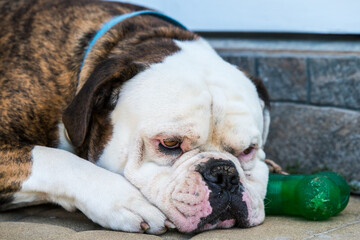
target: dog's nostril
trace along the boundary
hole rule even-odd
[[[210,159],[208,162],[204,163],[198,167],[198,170],[208,184],[215,185],[225,190],[233,192],[239,184],[239,176],[236,169],[234,164],[230,161],[227,161],[219,159]]]

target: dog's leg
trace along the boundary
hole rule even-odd
[[[21,183],[26,180],[29,176],[31,171],[32,162],[31,161],[31,151],[32,147],[27,146],[16,148],[12,146],[6,145],[1,145],[0,148],[0,210],[8,209],[13,207],[14,193],[19,192],[21,188]]]
[[[1,185],[0,190],[0,199],[11,199],[10,204],[18,204],[37,201],[49,201],[62,205],[65,209],[70,210],[77,208],[95,222],[105,227],[117,230],[136,232],[141,232],[145,230],[150,233],[160,233],[164,231],[165,216],[145,199],[139,191],[122,176],[101,168],[73,154],[63,150],[39,146],[34,146],[29,153],[23,150],[21,155],[15,152],[10,153],[3,153],[1,161],[9,164],[6,166],[0,166],[0,182],[7,182],[5,186]],[[26,163],[24,167],[20,167],[22,161]],[[146,229],[148,223],[151,229]],[[1,173],[10,170],[4,174]],[[9,157],[12,153],[14,156]],[[17,168],[21,169],[17,172]],[[6,179],[2,179],[5,175]]]

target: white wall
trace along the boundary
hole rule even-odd
[[[178,20],[190,29],[196,31],[261,32],[320,33],[353,34],[360,34],[360,0],[125,0],[123,1],[147,6],[161,11]]]

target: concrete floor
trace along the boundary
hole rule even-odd
[[[321,239],[356,240],[360,239],[360,197],[353,196],[345,210],[338,215],[326,221],[317,222],[309,221],[297,217],[281,216],[268,216],[262,225],[248,229],[238,229],[214,230],[194,235],[187,235],[178,233],[175,231],[168,232],[160,236],[125,233],[106,230],[88,220],[81,212],[70,213],[56,206],[48,205],[31,207],[0,213],[0,240],[88,240],[137,239],[190,239],[194,240],[229,239],[279,240],[296,239]]]

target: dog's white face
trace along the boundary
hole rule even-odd
[[[201,40],[176,43],[182,49],[160,63],[152,65],[126,83],[122,88],[118,102],[111,116],[113,127],[113,133],[98,162],[100,166],[123,175],[142,192],[145,197],[156,206],[183,232],[189,232],[215,228],[226,228],[234,226],[244,227],[257,225],[264,220],[264,200],[269,172],[264,162],[265,155],[262,149],[267,133],[268,121],[264,121],[264,104],[258,95],[255,85],[238,69],[222,60],[205,41]]]

